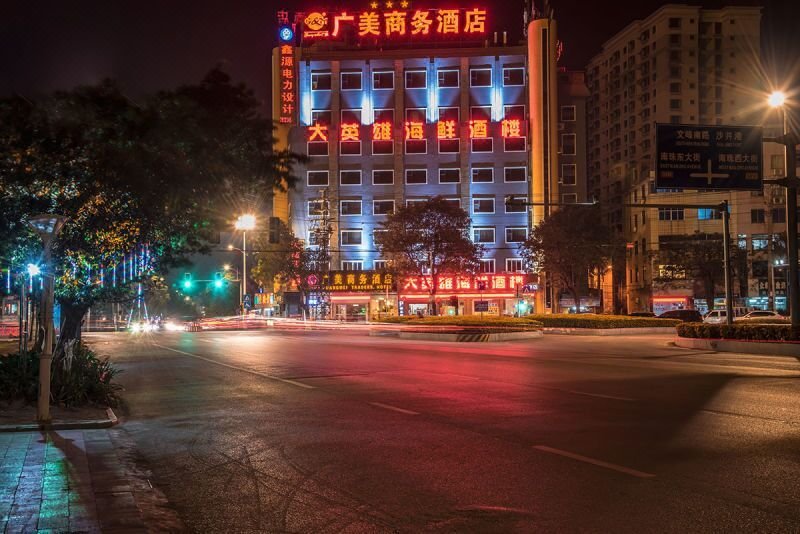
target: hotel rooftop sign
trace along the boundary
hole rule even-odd
[[[397,2],[391,0],[380,3],[372,2],[367,10],[346,10],[336,11],[316,10],[295,14],[293,23],[289,23],[288,11],[279,12],[279,22],[287,27],[305,43],[324,41],[338,41],[357,44],[385,44],[395,42],[415,43],[444,40],[483,39],[487,33],[487,10],[483,8],[458,8],[412,9],[408,1],[404,0]]]

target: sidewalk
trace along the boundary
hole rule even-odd
[[[116,443],[109,429],[27,432],[0,434],[0,532],[148,532],[147,516],[163,516],[165,500],[154,491],[148,480],[133,473],[129,461]],[[179,523],[169,522],[156,530],[177,530]]]

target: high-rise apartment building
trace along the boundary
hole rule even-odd
[[[736,294],[745,304],[757,307],[781,306],[780,274],[773,273],[778,248],[771,245],[774,235],[784,231],[781,190],[768,185],[763,192],[717,192],[655,189],[655,123],[726,125],[774,125],[776,116],[765,107],[765,84],[760,67],[760,7],[728,7],[713,11],[685,5],[666,5],[645,19],[633,22],[604,44],[601,52],[591,60],[586,71],[590,94],[588,109],[588,192],[602,203],[608,221],[627,242],[626,256],[615,263],[610,273],[613,288],[605,298],[609,311],[663,310],[681,307],[713,307],[713,303],[697,298],[702,293],[695,280],[665,280],[658,250],[686,241],[686,236],[721,233],[721,218],[711,210],[683,208],[665,209],[624,207],[635,203],[716,204],[727,199],[731,207],[731,230],[747,258],[747,266],[738,269]],[[782,173],[782,153],[777,145],[765,144],[763,159],[765,177]]]

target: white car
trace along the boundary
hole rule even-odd
[[[727,312],[723,309],[724,310],[713,310],[706,315],[703,320],[704,323],[713,324],[719,324],[726,323]]]
[[[767,310],[756,310],[747,314],[740,318],[735,319],[737,320],[760,319],[770,319],[783,320],[786,318],[784,316],[773,311]]]

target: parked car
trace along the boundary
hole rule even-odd
[[[628,316],[635,317],[646,317],[651,318],[656,317],[655,313],[646,311],[638,311],[636,312],[631,312]]]
[[[774,311],[768,310],[755,310],[739,318],[736,318],[736,320],[763,319],[785,320],[786,317]]]
[[[699,311],[690,309],[678,309],[666,311],[656,317],[658,318],[663,319],[677,319],[686,322],[702,322],[703,318]]]
[[[704,323],[717,324],[727,323],[727,310],[723,309],[715,309],[708,313],[703,320]],[[741,307],[733,307],[733,319],[738,320],[737,318],[743,317],[748,313],[747,308]]]

